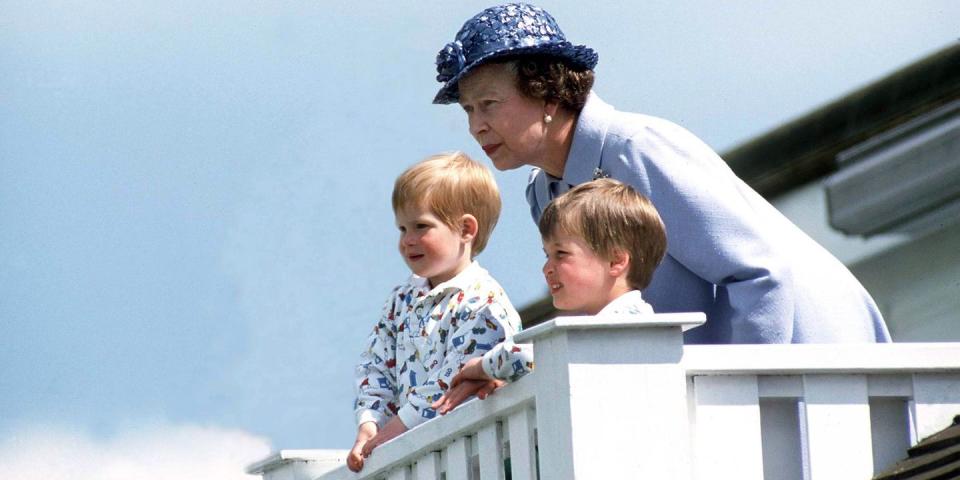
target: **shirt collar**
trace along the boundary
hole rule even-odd
[[[430,289],[428,279],[415,275],[411,276],[410,283],[416,286],[417,290],[422,290],[426,292],[425,296],[430,297],[440,295],[451,289],[462,291],[466,290],[480,277],[488,273],[476,261],[472,261],[470,265],[458,274],[449,280],[445,281]]]
[[[601,168],[601,160],[604,140],[609,124],[609,113],[614,111],[613,107],[606,103],[597,95],[591,91],[584,106],[579,115],[570,151],[566,160],[562,181],[570,185],[577,185],[594,179],[596,171]]]
[[[645,303],[639,290],[631,290],[621,295],[606,305],[597,315],[608,314],[617,314],[630,313],[631,310],[638,305],[642,305]]]

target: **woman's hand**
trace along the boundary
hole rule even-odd
[[[363,468],[364,458],[362,451],[365,445],[371,439],[375,437],[378,431],[377,423],[372,421],[363,423],[359,426],[355,443],[347,457],[347,465],[350,470],[354,472],[358,472]]]
[[[360,452],[363,458],[369,457],[373,450],[379,446],[407,431],[408,429],[398,417],[394,416],[376,435],[371,438],[362,445]],[[361,469],[362,467],[362,459],[361,461]]]

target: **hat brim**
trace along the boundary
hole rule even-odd
[[[598,59],[598,54],[592,49],[583,45],[573,45],[565,42],[560,44],[510,47],[483,55],[464,67],[453,77],[443,84],[433,100],[433,104],[444,104],[457,103],[459,99],[458,81],[475,68],[497,58],[524,55],[540,55],[565,59],[575,66],[591,70],[596,66]]]

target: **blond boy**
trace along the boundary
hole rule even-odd
[[[413,274],[408,280],[394,289],[384,306],[382,314],[367,341],[356,370],[356,398],[355,411],[358,427],[356,442],[348,457],[348,467],[355,472],[362,469],[365,458],[379,445],[437,415],[431,403],[441,397],[454,376],[468,360],[480,357],[520,329],[519,316],[501,287],[473,258],[484,248],[498,218],[501,204],[498,188],[489,170],[461,152],[432,156],[409,168],[396,180],[392,200],[399,237],[399,251]]]
[[[599,179],[579,185],[555,199],[546,207],[538,223],[546,256],[543,273],[555,306],[558,310],[581,315],[627,314],[654,313],[649,304],[643,300],[641,290],[648,286],[655,270],[665,254],[667,242],[664,225],[652,203],[629,186],[613,179]],[[461,372],[453,379],[450,390],[433,405],[442,415],[473,394],[483,398],[501,385],[528,373],[533,368],[533,352],[529,345],[515,344],[509,339],[480,358],[468,361]]]

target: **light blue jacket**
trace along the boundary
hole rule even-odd
[[[628,184],[651,199],[666,225],[669,251],[643,294],[657,313],[699,311],[706,313],[707,323],[686,333],[686,343],[813,343],[890,341],[889,333],[873,300],[848,269],[741,180],[711,148],[683,128],[665,120],[649,116],[616,111],[592,92],[579,118],[562,180],[534,168],[526,194],[536,222],[549,200],[576,185],[604,175]]]

